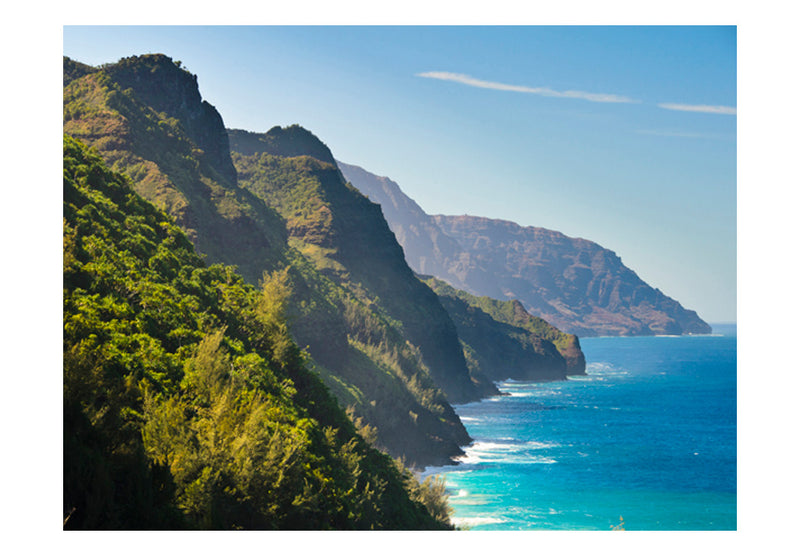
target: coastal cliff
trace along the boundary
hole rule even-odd
[[[509,317],[515,313],[536,320],[521,307],[501,309],[467,303],[461,294],[445,295],[417,278],[385,217],[386,210],[346,182],[327,146],[302,126],[275,127],[264,133],[226,129],[218,111],[200,95],[196,77],[167,56],[157,54],[127,58],[97,68],[64,58],[64,130],[92,147],[111,169],[129,177],[136,192],[172,217],[207,264],[223,264],[256,288],[268,283],[286,293],[286,316],[292,338],[303,349],[309,365],[373,445],[413,467],[449,464],[471,440],[451,404],[473,401],[500,393],[492,381],[514,372],[503,359],[501,345],[512,351],[526,377],[549,380],[582,370],[580,346],[546,334]],[[461,248],[456,241],[440,232],[442,250]]]
[[[526,310],[564,331],[581,336],[620,335],[686,334],[710,333],[710,327],[697,314],[644,282],[611,251],[593,242],[542,228],[520,226],[512,222],[467,215],[460,216],[428,215],[389,178],[378,176],[356,166],[337,162],[346,179],[372,200],[380,204],[389,224],[403,248],[409,265],[417,272],[434,276],[474,295],[521,302]]]
[[[374,300],[362,299],[318,270],[313,253],[300,254],[291,236],[303,228],[303,238],[326,238],[326,208],[316,204],[311,195],[297,199],[299,204],[322,209],[319,217],[285,219],[276,209],[240,185],[231,156],[228,135],[216,110],[200,97],[196,78],[165,55],[134,56],[97,69],[65,59],[64,130],[93,146],[111,168],[130,177],[135,191],[171,215],[208,262],[234,265],[249,284],[260,285],[266,274],[280,272],[291,297],[287,311],[294,337],[312,356],[310,364],[364,430],[382,449],[414,466],[449,463],[470,439],[440,387],[436,385],[418,347],[408,344],[400,328],[383,314]],[[286,190],[298,193],[303,180],[317,171],[335,191],[339,172],[330,164],[308,156],[286,158],[276,155],[283,165],[283,179],[295,185]],[[289,155],[308,148],[310,133],[298,128],[269,135],[276,152]],[[402,260],[402,253],[387,228],[384,238],[392,241],[375,247],[395,252],[396,273],[406,272],[415,289],[425,291]],[[477,399],[452,325],[452,341],[463,364],[464,387],[472,399]],[[364,209],[379,213],[380,209],[368,202]],[[428,290],[426,295],[438,304],[434,294]],[[449,319],[439,305],[440,318]]]

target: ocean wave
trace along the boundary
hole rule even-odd
[[[472,517],[452,517],[451,522],[457,526],[468,527],[493,524],[504,523],[509,520],[500,517],[482,516],[474,516]]]
[[[508,394],[512,397],[533,397],[538,395],[538,393],[537,392],[527,391],[509,391]]]
[[[534,453],[538,451],[558,447],[558,444],[538,441],[530,441],[521,443],[488,441],[478,441],[465,449],[465,454],[455,459],[462,464],[478,464],[491,462],[514,463],[547,464],[558,463],[554,458]]]
[[[606,377],[628,376],[629,372],[627,370],[621,369],[605,362],[594,362],[587,365],[586,370],[586,377],[590,380],[601,380]]]
[[[478,440],[468,447],[467,450],[480,451],[495,451],[499,452],[518,451],[529,449],[536,449],[551,448],[560,446],[559,444],[542,441],[513,442],[511,438],[503,438],[497,440],[504,440],[507,442],[490,441]]]
[[[478,506],[490,504],[497,500],[497,495],[472,493],[465,489],[459,489],[455,492],[448,488],[449,494],[448,502],[455,507],[473,506]]]

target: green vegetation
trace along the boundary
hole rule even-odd
[[[317,371],[342,405],[375,430],[375,445],[412,466],[447,463],[451,457],[461,453],[459,446],[469,442],[469,437],[443,394],[434,384],[418,350],[403,339],[395,326],[349,291],[322,274],[313,263],[296,251],[290,251],[291,264],[286,271],[292,288],[288,311],[293,336],[310,354],[312,368]],[[411,418],[410,413],[416,414],[418,419]]]
[[[454,325],[434,293],[416,279],[405,261],[403,252],[385,221],[381,209],[344,181],[335,164],[307,156],[284,157],[271,154],[281,134],[269,131],[270,139],[258,142],[252,136],[236,130],[229,130],[232,145],[247,143],[248,153],[263,143],[265,151],[248,154],[233,152],[232,157],[239,174],[239,184],[272,207],[286,220],[290,243],[311,260],[316,270],[346,291],[395,330],[419,352],[430,376],[452,403],[476,400],[483,395],[497,392],[489,381],[471,380]],[[319,140],[311,152],[328,151]],[[301,132],[296,129],[286,135],[295,136]]]
[[[264,134],[225,129],[218,111],[200,97],[196,77],[164,55],[135,56],[95,68],[64,58],[64,130],[93,148],[66,136],[64,155],[64,509],[66,528],[436,529],[450,527],[444,482],[429,478],[420,485],[406,468],[448,464],[471,439],[450,404],[498,393],[486,374],[505,353],[509,362],[537,356],[538,344],[524,319],[501,305],[480,310],[460,299],[461,309],[444,310],[455,298],[439,296],[412,273],[379,207],[344,181],[328,148],[302,126],[276,127]],[[460,341],[456,326],[467,331]]]
[[[451,316],[456,326],[471,373],[488,377],[492,380],[499,381],[511,378],[519,380],[562,380],[566,378],[566,362],[553,344],[525,329],[497,320],[477,304],[470,304],[466,300],[474,301],[474,297],[464,292],[459,292],[443,283],[439,283],[435,288],[443,305]],[[493,300],[488,300],[487,304],[500,303]],[[432,287],[437,285],[431,281]]]
[[[200,99],[195,77],[161,54],[128,58],[95,69],[64,59],[65,75],[73,76],[64,89],[64,129],[92,145],[113,169],[131,176],[133,186],[141,195],[171,215],[208,262],[235,265],[247,283],[257,285],[265,272],[285,271],[292,286],[288,308],[293,338],[312,355],[307,364],[319,374],[341,403],[377,431],[376,445],[414,466],[448,462],[470,440],[458,418],[431,379],[418,351],[399,334],[388,330],[398,326],[377,303],[363,295],[363,289],[348,290],[323,274],[333,272],[343,276],[348,269],[334,258],[339,248],[289,239],[288,229],[307,224],[312,237],[316,228],[324,238],[327,206],[315,202],[314,188],[319,184],[306,169],[327,166],[311,158],[280,159],[285,165],[269,179],[281,185],[279,194],[266,200],[239,186],[228,147],[224,125],[212,107]],[[318,156],[332,158],[328,150],[310,133],[295,125],[283,132],[279,127],[268,133],[269,148],[284,154],[294,149],[309,149]],[[281,217],[271,206],[293,206]],[[258,138],[265,134],[244,134]],[[415,421],[408,412],[420,416]]]
[[[221,118],[209,104],[201,102],[194,76],[181,69],[166,56],[153,55],[127,58],[91,71],[73,69],[82,65],[65,58],[65,72],[74,77],[64,87],[64,131],[97,149],[111,169],[129,175],[137,192],[173,217],[199,251],[212,261],[235,265],[249,283],[257,284],[264,270],[274,270],[285,263],[282,257],[286,242],[285,223],[276,213],[246,191],[236,186],[236,177],[229,153]]]
[[[288,529],[449,528],[442,485],[430,480],[420,485],[411,474],[387,456],[370,447],[316,375],[307,369],[305,356],[290,337],[285,313],[291,312],[292,270],[267,273],[259,289],[247,284],[229,265],[204,266],[187,237],[171,219],[138,195],[127,178],[108,169],[100,157],[72,138],[64,137],[64,528],[105,529],[218,528]]]
[[[335,161],[329,149],[312,133],[297,124],[283,128],[277,125],[265,133],[256,133],[243,130],[229,130],[230,146],[232,151],[247,156],[262,153],[283,157],[309,156],[322,162],[335,165]]]
[[[172,277],[193,283],[201,278],[226,295],[222,308],[231,302],[255,323],[248,295],[234,292],[267,283],[281,294],[288,327],[267,346],[253,344],[252,332],[237,317],[210,319],[216,312],[200,308],[221,302],[216,297],[187,298],[172,311],[165,310],[177,303],[167,287],[146,282],[137,290],[148,325],[157,327],[161,344],[142,339],[141,364],[154,366],[152,372],[183,377],[195,352],[180,353],[180,363],[173,362],[175,350],[195,348],[210,335],[225,329],[217,354],[235,363],[251,349],[277,349],[291,340],[302,348],[303,370],[320,379],[374,446],[413,467],[449,463],[471,439],[449,403],[467,401],[498,392],[482,370],[493,346],[461,345],[455,324],[434,292],[413,275],[380,209],[344,181],[327,146],[301,126],[276,127],[263,134],[225,129],[218,112],[200,97],[196,77],[164,55],[132,56],[97,68],[64,59],[64,129],[92,146],[112,170],[128,175],[137,193],[170,215],[194,247],[196,259],[227,266],[208,268],[220,276]],[[160,255],[148,263],[155,272],[172,272],[184,266],[172,250],[164,246]],[[132,265],[125,257],[112,263],[99,247],[92,252],[102,273]],[[200,432],[186,433],[181,462],[195,459],[193,448],[203,443]],[[136,255],[155,241],[141,231],[141,239],[126,238],[126,250]],[[195,408],[192,391],[182,392],[174,407]],[[198,295],[210,286],[193,286],[184,292]],[[157,457],[167,469],[172,465],[163,454]],[[243,283],[234,287],[233,276],[239,275]],[[180,378],[181,387],[196,388]],[[139,332],[124,332],[129,339]]]
[[[516,300],[502,301],[485,296],[476,296],[455,288],[443,281],[429,276],[420,276],[421,280],[437,293],[451,312],[462,314],[470,313],[473,320],[480,312],[498,323],[502,323],[515,329],[507,329],[507,333],[533,348],[540,357],[551,352],[546,343],[552,343],[565,360],[567,374],[583,374],[585,370],[585,361],[577,336],[563,332],[542,319],[528,313],[520,302]],[[462,322],[467,322],[462,318]]]

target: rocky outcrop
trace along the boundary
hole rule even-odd
[[[564,379],[569,375],[585,375],[585,358],[576,335],[564,333],[543,320],[528,313],[518,300],[503,301],[469,294],[433,277],[419,277],[435,291],[456,324],[471,370],[476,370],[497,382],[508,379],[538,381]]]
[[[202,152],[202,156],[229,184],[236,184],[236,172],[231,161],[228,138],[222,118],[216,109],[209,103],[201,98],[197,81],[197,76],[181,69],[179,63],[162,54],[129,57],[105,67],[104,71],[122,90],[131,89],[136,99],[167,118],[175,118],[181,124],[187,135]]]
[[[284,157],[309,156],[320,161],[335,165],[335,161],[329,148],[312,133],[301,126],[295,124],[287,127],[275,126],[265,133],[259,133],[238,129],[232,129],[228,131],[232,151],[246,156],[263,153]]]
[[[284,223],[276,213],[247,191],[237,187],[236,174],[231,160],[225,128],[218,112],[200,96],[196,78],[165,55],[153,55],[125,58],[116,63],[93,69],[65,58],[64,131],[94,147],[114,170],[129,175],[138,193],[172,216],[210,263],[220,262],[235,265],[247,280],[257,283],[265,269],[273,269],[281,263],[287,239]]]

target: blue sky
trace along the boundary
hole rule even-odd
[[[557,230],[571,236],[593,240],[616,252],[641,277],[711,322],[736,321],[737,65],[737,28],[733,27],[66,27],[63,33],[63,54],[92,65],[113,62],[124,56],[162,51],[197,75],[202,96],[219,110],[227,126],[263,132],[275,125],[299,123],[321,137],[338,159],[392,179],[429,214],[474,214]]]

